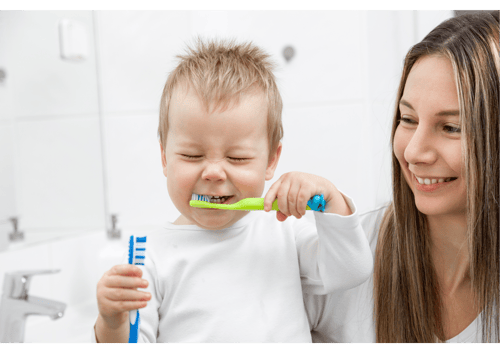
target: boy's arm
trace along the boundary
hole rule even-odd
[[[128,343],[129,335],[129,316],[126,311],[123,316],[124,316],[122,322],[118,322],[116,326],[112,326],[108,325],[101,315],[99,314],[94,327],[95,339],[96,343]]]
[[[283,174],[271,187],[265,197],[265,210],[269,212],[273,201],[277,198],[280,211],[276,212],[278,221],[283,221],[290,216],[300,219],[305,213],[307,201],[314,195],[323,194],[326,202],[325,213],[315,212],[316,226],[301,222],[296,222],[297,227],[295,231],[302,282],[306,290],[312,291],[316,294],[324,294],[339,290],[349,289],[363,283],[369,276],[373,268],[373,260],[368,241],[360,224],[355,207],[351,200],[343,195],[330,181],[319,176],[297,172]]]
[[[316,226],[302,222],[297,222],[296,241],[303,288],[305,292],[317,294],[325,294],[348,289],[358,286],[368,279],[373,269],[373,256],[367,238],[359,221],[358,214],[352,201],[346,196],[346,200],[350,207],[352,214],[348,216],[315,212]]]

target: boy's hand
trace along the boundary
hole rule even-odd
[[[264,209],[267,213],[271,210],[273,201],[277,198],[280,211],[276,213],[278,221],[284,221],[290,216],[294,216],[299,219],[306,213],[306,208],[308,200],[315,195],[323,194],[326,204],[325,213],[334,213],[346,216],[352,213],[343,196],[331,182],[319,176],[300,172],[291,172],[283,175],[271,186],[264,199]]]
[[[128,340],[128,311],[143,308],[147,305],[147,301],[151,300],[151,294],[147,292],[137,290],[137,288],[147,288],[148,282],[142,278],[142,271],[138,266],[127,264],[122,264],[113,267],[103,275],[97,285],[97,299],[99,312],[99,316],[96,325],[96,335],[99,336],[98,331],[102,328],[105,337],[105,332],[116,330],[121,331],[126,327]],[[108,340],[103,340],[99,337],[99,341],[103,342]],[[107,327],[100,327],[103,325]]]

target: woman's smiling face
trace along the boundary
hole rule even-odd
[[[393,145],[395,154],[400,164],[404,176],[414,195],[416,206],[420,212],[429,216],[465,213],[466,203],[466,185],[463,173],[463,163],[461,147],[461,139],[458,96],[451,62],[446,58],[438,56],[426,56],[419,59],[412,68],[407,79],[402,97],[399,103],[400,115],[400,121],[395,133]]]

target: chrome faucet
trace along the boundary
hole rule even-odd
[[[0,342],[4,343],[15,342],[20,343],[24,341],[25,324],[27,316],[32,315],[46,315],[50,317],[54,320],[62,317],[66,307],[64,303],[28,295],[28,291],[32,276],[42,274],[50,274],[59,272],[59,270],[42,270],[40,271],[18,271],[5,274],[3,288],[3,292],[0,304]]]
[[[121,237],[121,230],[116,227],[116,226],[118,219],[117,215],[115,214],[111,214],[111,219],[112,227],[109,231],[108,229],[108,238],[111,239],[120,239]]]
[[[9,240],[12,241],[19,241],[24,240],[24,232],[20,232],[18,229],[18,225],[19,221],[17,217],[12,217],[8,219],[12,222],[12,224],[14,229],[13,232],[9,233]]]

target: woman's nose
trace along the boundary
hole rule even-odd
[[[437,157],[436,147],[436,142],[433,135],[431,131],[426,130],[424,126],[418,126],[411,138],[405,149],[404,153],[404,157],[407,162],[415,165],[421,163],[427,164],[431,164],[435,162]]]
[[[222,181],[226,180],[226,174],[220,162],[209,162],[206,166],[202,174],[202,178],[203,180],[212,181]]]

